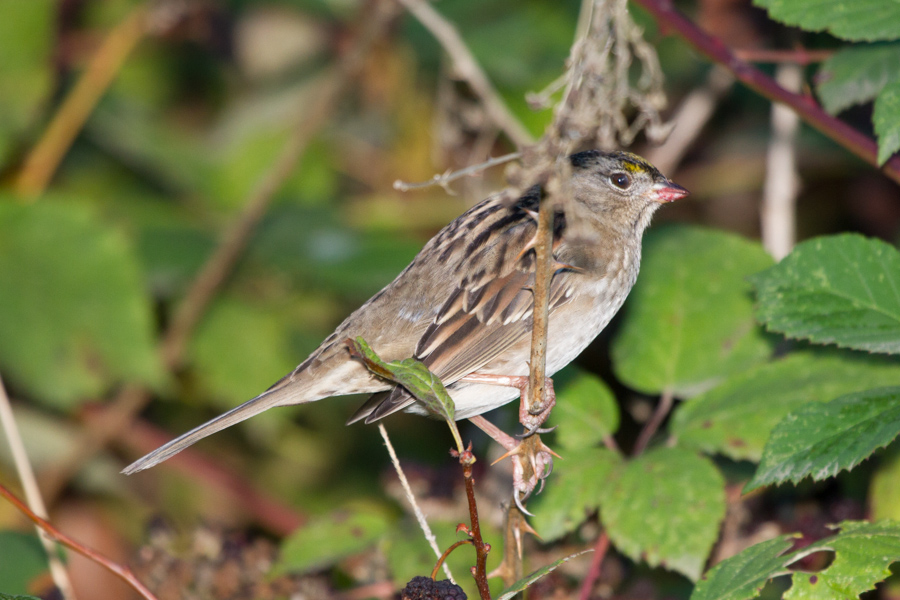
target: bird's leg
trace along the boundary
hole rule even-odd
[[[548,377],[545,380],[545,396],[543,404],[535,407],[530,412],[525,404],[529,393],[529,378],[525,376],[509,376],[479,373],[475,372],[462,378],[461,382],[478,383],[518,388],[520,394],[520,405],[519,414],[520,422],[527,429],[522,437],[528,437],[537,433],[546,433],[553,430],[539,427],[545,422],[556,403],[555,392],[552,379]]]
[[[538,492],[542,491],[545,478],[549,476],[553,467],[553,456],[558,456],[554,451],[542,443],[539,436],[535,435],[524,440],[520,440],[508,435],[482,416],[478,415],[468,419],[508,451],[494,463],[510,456],[513,464],[513,496],[517,506],[525,514],[532,516],[523,506],[522,501],[527,499],[540,482],[540,488]]]
[[[519,416],[522,423],[527,429],[521,440],[510,436],[480,415],[468,419],[508,451],[498,461],[510,456],[513,462],[513,477],[514,499],[521,512],[531,515],[522,504],[540,484],[539,492],[543,489],[544,481],[552,473],[553,463],[553,456],[559,456],[541,441],[539,434],[550,430],[540,428],[555,404],[555,395],[551,378],[545,380],[546,400],[537,413],[529,412],[523,400],[520,404]],[[527,398],[529,381],[527,376],[509,376],[474,373],[461,379],[462,382],[505,386],[519,388],[521,398]]]

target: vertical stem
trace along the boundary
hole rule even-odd
[[[607,531],[604,530],[598,538],[594,549],[595,551],[587,574],[582,584],[579,595],[579,600],[589,600],[593,587],[601,573],[601,567],[610,543]]]
[[[674,401],[674,396],[672,390],[664,390],[656,410],[641,432],[635,444],[633,452],[633,456],[639,456],[646,448],[652,438],[672,408]]]
[[[549,313],[549,289],[552,276],[551,262],[554,209],[551,197],[543,199],[538,215],[538,226],[535,235],[535,280],[533,292],[534,302],[532,340],[530,358],[529,387],[529,397],[524,400],[529,414],[539,414],[543,407],[544,389],[546,377],[546,353]]]
[[[475,580],[482,600],[491,600],[487,577],[486,561],[490,546],[484,542],[481,534],[474,489],[474,480],[472,470],[475,459],[470,449],[459,455],[460,463],[463,467],[466,493],[470,515],[470,531],[472,540],[476,550],[476,565],[474,571]]]

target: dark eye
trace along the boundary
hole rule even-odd
[[[609,178],[611,184],[618,188],[622,190],[627,190],[631,186],[632,182],[631,178],[625,173],[617,172],[619,173],[613,173]]]

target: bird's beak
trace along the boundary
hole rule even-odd
[[[677,200],[689,195],[689,191],[682,187],[670,181],[662,183],[658,183],[653,186],[649,194],[650,199],[662,204]]]

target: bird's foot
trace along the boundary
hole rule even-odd
[[[525,514],[532,516],[524,507],[523,502],[537,489],[538,493],[542,491],[545,479],[549,476],[553,468],[553,457],[560,457],[541,441],[539,435],[531,435],[524,439],[517,439],[505,433],[482,416],[478,415],[468,419],[474,424],[485,432],[508,451],[494,463],[509,457],[513,464],[513,496],[517,506]]]
[[[528,406],[529,392],[529,376],[509,376],[479,373],[475,372],[461,379],[464,382],[479,383],[517,388],[520,393],[520,403],[519,416],[520,422],[526,430],[521,437],[526,438],[536,434],[551,432],[553,428],[541,428],[556,403],[556,397],[552,379],[548,377],[545,380],[545,392],[542,403],[532,406]]]

